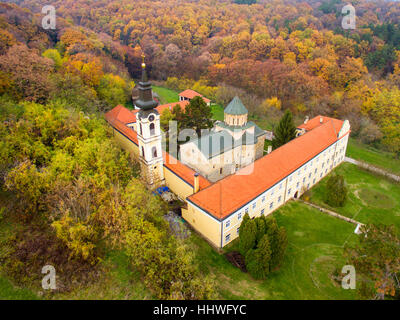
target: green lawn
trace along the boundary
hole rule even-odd
[[[15,287],[9,280],[4,277],[0,277],[0,300],[35,300],[39,299],[37,295],[28,289]]]
[[[74,300],[140,300],[153,299],[151,292],[147,289],[141,280],[140,274],[131,269],[128,257],[121,251],[113,251],[109,250],[100,266],[102,269],[99,281],[98,281],[87,286],[81,286],[70,292],[55,295],[53,299]]]
[[[328,206],[324,201],[324,197],[326,193],[326,183],[327,177],[322,180],[316,186],[312,188],[310,201],[333,210],[341,214],[352,218],[363,223],[373,223],[394,224],[400,231],[400,185],[395,183],[380,176],[375,175],[352,164],[348,163],[343,163],[333,171],[344,176],[349,192],[347,201],[344,207],[333,208]]]
[[[224,119],[224,111],[223,107],[217,104],[213,104],[211,105],[213,117],[214,121],[215,120],[223,121]]]
[[[178,92],[172,90],[164,87],[156,86],[153,85],[152,88],[159,96],[160,98],[160,104],[165,104],[169,103],[178,102],[179,100]]]
[[[358,141],[354,139],[350,138],[347,149],[347,156],[373,165],[394,173],[395,174],[400,175],[400,159],[396,159],[392,153],[381,151],[369,146],[365,145]]]
[[[279,224],[287,229],[289,244],[282,268],[263,281],[254,280],[247,273],[243,273],[228,262],[224,256],[219,254],[202,238],[194,233],[188,241],[196,254],[196,262],[204,273],[211,274],[215,277],[217,297],[221,299],[352,299],[356,298],[354,291],[344,290],[331,277],[335,267],[340,269],[345,263],[342,255],[344,242],[353,241],[358,237],[353,233],[354,225],[329,216],[298,202],[290,202],[276,211],[274,214]],[[87,286],[78,286],[75,290],[65,293],[58,293],[45,297],[53,299],[150,299],[154,298],[142,282],[139,274],[131,270],[128,258],[123,252],[109,250],[101,263],[99,271],[100,277],[98,281]],[[32,291],[26,288],[20,289],[11,284],[4,273],[0,278],[0,299],[34,299],[38,297]],[[10,232],[9,224],[2,222],[0,226],[0,233]],[[227,251],[235,249],[234,243]]]
[[[288,247],[283,265],[280,270],[272,274],[264,281],[255,280],[229,263],[224,256],[217,253],[201,238],[194,233],[191,237],[191,241],[197,254],[197,262],[203,271],[214,275],[217,283],[216,289],[218,294],[218,298],[225,299],[355,299],[356,295],[354,291],[342,289],[331,277],[335,267],[341,269],[345,262],[343,256],[343,245],[349,241],[354,242],[357,236],[353,233],[354,225],[327,215],[298,202],[290,202],[276,211],[274,215],[280,225],[285,227],[288,233]],[[224,250],[235,250],[237,241]]]
[[[0,300],[26,300],[39,299],[37,295],[34,292],[27,288],[20,288],[14,285],[7,279],[7,275],[3,271],[0,263]],[[4,219],[0,219],[0,262],[2,257],[6,256],[10,249],[10,248],[7,242],[18,230],[17,226],[9,222]],[[0,191],[0,208],[3,201],[8,199],[6,194]]]

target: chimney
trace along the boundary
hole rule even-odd
[[[309,116],[306,116],[304,121],[304,125],[305,123],[306,125],[309,120]]]
[[[269,145],[267,150],[267,154],[268,154],[272,152],[272,147],[273,146]]]
[[[323,117],[321,115],[320,120],[321,125],[323,122]]]
[[[200,188],[199,183],[199,175],[200,174],[196,173],[194,175],[194,193],[197,193],[198,192]]]

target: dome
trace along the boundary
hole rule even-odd
[[[225,109],[224,112],[225,114],[234,115],[241,115],[248,114],[248,111],[241,101],[238,96],[235,96]]]

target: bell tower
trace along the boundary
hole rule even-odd
[[[164,182],[163,167],[162,140],[160,125],[160,116],[156,108],[158,104],[153,98],[152,92],[151,83],[148,79],[146,71],[146,66],[144,60],[145,57],[143,53],[142,58],[142,76],[141,80],[138,84],[139,97],[135,103],[140,110],[137,114],[137,134],[139,145],[140,163],[142,176],[150,189],[160,186]]]

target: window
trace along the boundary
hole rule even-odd
[[[227,229],[230,225],[230,220],[226,221],[226,227]]]
[[[291,192],[291,188],[289,188],[288,193],[289,195]]]
[[[150,134],[151,136],[155,135],[155,127],[154,123],[151,123],[150,126]]]
[[[220,168],[220,174],[222,174],[223,170],[223,168]]]
[[[237,230],[237,234],[239,234],[240,228],[238,226]]]
[[[307,187],[308,190],[310,185],[310,184],[308,182]]]
[[[245,213],[248,213],[249,211],[248,207],[246,208],[245,209]]]
[[[316,180],[315,177],[313,180],[313,184],[315,184]]]
[[[140,135],[143,135],[142,130],[142,124],[141,123],[139,124],[140,130]]]
[[[306,178],[304,176],[303,179],[303,183],[305,183]]]
[[[314,174],[318,173],[317,172],[317,168],[314,170]]]
[[[263,215],[265,210],[266,209],[262,209],[261,211],[261,215]]]
[[[143,146],[141,149],[142,151],[142,155],[145,159],[145,154]]]
[[[271,202],[269,208],[272,209],[273,207],[273,202]]]
[[[262,197],[262,202],[265,202],[265,196]]]
[[[271,196],[275,195],[274,194],[274,190],[271,191]]]
[[[309,173],[308,178],[311,178],[311,173]]]
[[[242,216],[242,215],[241,211],[239,214],[238,212],[238,220],[241,220]]]
[[[321,171],[320,178],[321,178],[323,173]]]
[[[155,146],[151,148],[153,149],[152,150],[153,158],[157,158],[157,150]]]
[[[230,240],[230,234],[227,234],[225,237],[225,242],[229,242]]]
[[[300,183],[298,182],[297,181],[296,187],[298,188]]]
[[[282,202],[281,201],[281,196],[279,196],[278,199],[278,203]]]
[[[253,203],[252,207],[253,211],[256,207],[256,203],[257,202]]]
[[[282,183],[279,185],[279,189],[283,188],[282,187]]]

